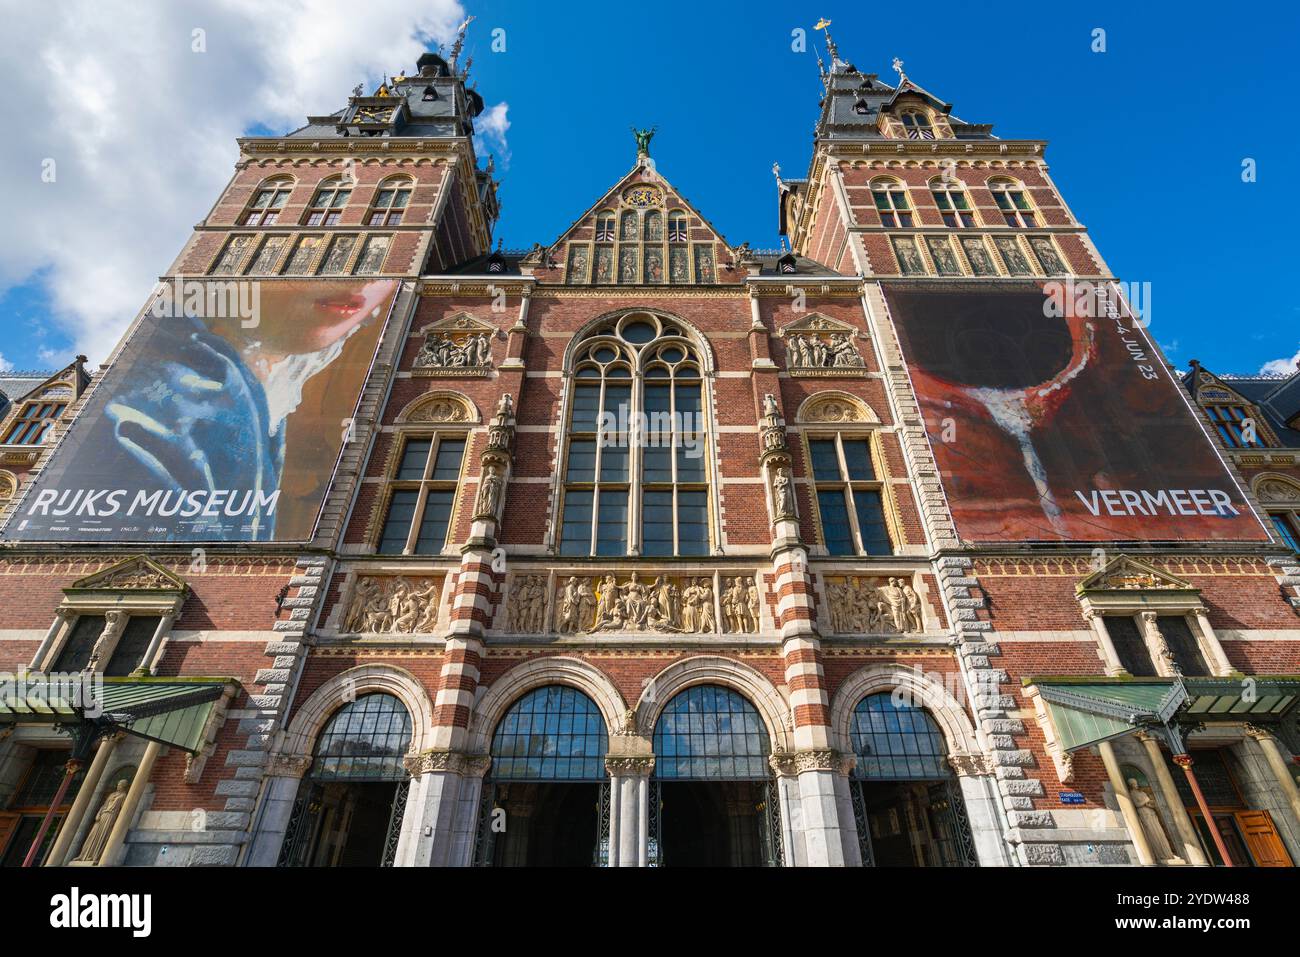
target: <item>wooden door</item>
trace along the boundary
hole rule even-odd
[[[1289,867],[1293,864],[1279,836],[1269,813],[1262,810],[1235,811],[1234,815],[1243,838],[1257,866],[1266,867]]]

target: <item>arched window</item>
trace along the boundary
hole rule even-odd
[[[974,866],[979,864],[961,791],[948,759],[944,738],[935,720],[924,710],[888,691],[867,696],[855,707],[850,728],[851,745],[857,760],[850,789],[863,865],[900,866]]]
[[[0,471],[0,509],[13,498],[17,490],[17,479],[12,473]]]
[[[911,209],[907,196],[906,187],[899,181],[887,178],[873,180],[871,187],[874,203],[884,226],[891,227],[910,227],[913,223]]]
[[[0,444],[7,445],[40,445],[52,438],[54,426],[67,407],[67,401],[34,401],[24,405],[8,427]]]
[[[607,775],[604,760],[608,745],[607,731],[604,719],[595,703],[582,692],[568,686],[550,685],[530,691],[512,705],[495,729],[491,747],[492,764],[490,770],[492,780],[557,781],[602,781]]]
[[[409,777],[402,763],[411,743],[412,725],[409,713],[400,700],[389,694],[373,693],[360,696],[334,713],[318,737],[309,776],[315,781],[401,781]]]
[[[684,690],[669,701],[657,720],[653,735],[653,747],[656,758],[654,773],[658,779],[689,780],[767,780],[772,774],[768,761],[770,750],[768,730],[754,705],[734,690],[716,685],[699,685]]]
[[[290,176],[276,176],[265,181],[254,193],[251,201],[240,222],[246,226],[263,226],[275,224],[293,188],[294,182]]]
[[[945,224],[950,227],[971,227],[975,225],[974,214],[961,182],[954,180],[950,181],[937,177],[930,181],[931,193]]]
[[[333,176],[322,181],[318,187],[306,212],[306,216],[304,221],[306,225],[335,225],[339,222],[342,210],[347,204],[351,195],[351,183],[340,176]]]
[[[709,549],[706,427],[704,422],[702,365],[696,347],[677,324],[648,313],[631,313],[588,332],[576,349],[564,475],[564,496],[560,548],[562,555],[645,556],[706,555]]]
[[[935,134],[930,119],[925,113],[915,110],[901,112],[900,118],[904,128],[905,134],[909,139],[935,139]]]
[[[413,188],[413,181],[405,176],[388,180],[381,184],[377,191],[366,223],[371,226],[394,225],[400,224]]]
[[[851,741],[857,760],[854,777],[883,780],[932,780],[948,778],[952,774],[942,733],[933,718],[924,710],[898,698],[891,691],[866,696],[854,710],[850,732]]]
[[[669,240],[673,243],[685,243],[688,239],[688,224],[687,215],[681,211],[674,211],[669,214]]]
[[[988,181],[988,187],[1004,218],[1006,225],[1014,227],[1032,227],[1038,224],[1026,191],[1021,184],[1011,179],[999,178]]]
[[[597,216],[595,240],[598,242],[613,242],[616,236],[615,227],[615,214],[611,211],[603,211]]]

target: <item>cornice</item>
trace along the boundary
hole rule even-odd
[[[315,139],[304,137],[266,138],[252,138],[241,137],[236,140],[242,155],[322,153],[378,154],[423,153],[468,153],[469,143],[465,138],[437,138],[417,139],[366,137],[329,138]]]

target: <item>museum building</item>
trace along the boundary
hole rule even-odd
[[[556,210],[567,229],[523,252],[500,248],[495,170],[475,156],[474,123],[484,106],[461,59],[458,43],[285,136],[243,137],[234,174],[104,367],[26,382],[0,423],[0,864],[19,866],[1289,866],[1300,857],[1300,556],[1300,374],[1268,380],[1172,372],[1049,174],[1043,140],[998,138],[896,69],[890,83],[847,62],[828,35],[813,155],[804,178],[774,170],[782,250],[730,243],[657,167],[644,129],[585,211]],[[254,312],[211,314],[212,302],[257,291]],[[196,282],[209,309],[160,310]]]

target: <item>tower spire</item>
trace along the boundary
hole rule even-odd
[[[452,48],[450,56],[450,65],[453,75],[456,69],[458,59],[463,48],[466,32],[469,25],[475,18],[472,14],[466,20],[461,23],[457,29],[457,36]]]

